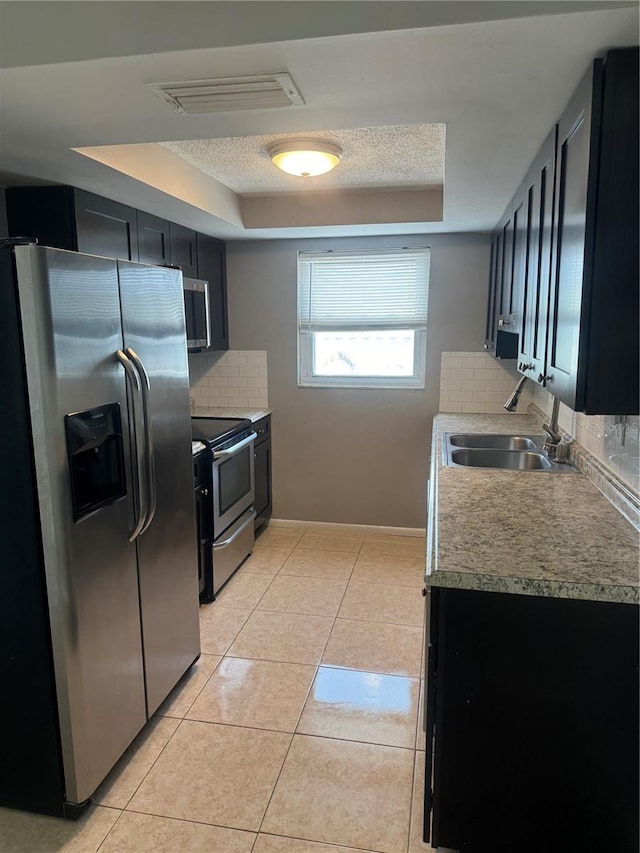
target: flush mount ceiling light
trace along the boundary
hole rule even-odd
[[[298,139],[275,142],[267,148],[267,152],[274,164],[283,171],[296,176],[305,177],[317,176],[329,172],[339,164],[342,154],[342,148],[336,144],[324,140],[314,139]]]

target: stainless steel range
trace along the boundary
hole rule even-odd
[[[212,478],[211,506],[213,538],[212,550],[213,576],[213,591],[215,595],[247,556],[252,552],[254,543],[254,509],[255,491],[254,468],[254,444],[256,436],[251,420],[245,419],[226,419],[202,417],[193,417],[192,422],[192,439],[205,443],[211,454]]]

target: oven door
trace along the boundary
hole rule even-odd
[[[254,465],[254,443],[256,435],[253,431],[250,435],[231,447],[213,453],[213,521],[214,539],[218,538],[243,512],[253,507],[255,496]]]

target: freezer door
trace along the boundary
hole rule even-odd
[[[195,526],[188,368],[181,272],[124,261],[118,261],[125,352],[136,366],[147,397],[146,412],[146,450],[149,466],[147,480],[150,491],[146,524],[137,540],[138,562],[148,715],[152,715],[170,691],[200,653],[198,576]]]
[[[36,476],[67,802],[80,803],[91,795],[146,721],[135,546],[127,540],[135,517],[132,503],[129,435],[126,427],[117,438],[118,425],[127,423],[128,414],[124,375],[114,353],[123,346],[116,261],[36,246],[20,246],[15,253]]]

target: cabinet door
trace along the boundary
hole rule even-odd
[[[434,811],[433,819],[436,826],[439,821],[439,803],[435,783],[436,692],[436,685],[439,621],[439,589],[435,587],[427,590],[426,601],[426,611],[424,691],[425,760],[423,841],[429,844],[431,832],[431,811]]]
[[[160,265],[166,265],[171,264],[169,228],[169,221],[138,210],[138,228],[139,262]]]
[[[210,349],[214,351],[225,351],[229,349],[226,273],[226,252],[224,242],[206,235],[197,234],[198,263],[199,277],[209,282],[209,298],[211,322],[211,344]]]
[[[82,253],[93,254],[111,258],[138,261],[137,211],[125,205],[79,190],[74,190],[77,236],[77,250]]]
[[[514,233],[512,212],[510,207],[499,226],[502,233],[502,242],[503,248],[501,262],[498,275],[499,315],[501,318],[509,315],[511,303],[511,292],[513,281],[513,239]]]
[[[521,331],[524,295],[524,284],[525,276],[527,211],[525,186],[524,181],[514,199],[512,207],[513,246],[512,253],[512,271],[509,291],[506,299],[507,315],[501,325],[508,331],[516,334]]]
[[[520,335],[519,370],[536,381],[538,376],[544,378],[546,367],[546,352],[551,264],[554,183],[557,128],[553,128],[529,170],[526,182],[526,244],[522,326]]]
[[[183,275],[190,278],[198,278],[197,254],[196,249],[196,232],[180,225],[174,223],[170,223],[169,231],[170,237],[170,242],[171,264],[178,266],[182,269]]]
[[[518,342],[518,336],[510,332],[513,278],[513,251],[514,233],[512,209],[511,204],[497,227],[495,263],[496,261],[495,284],[495,346],[493,353],[498,359],[513,359],[517,356]]]
[[[198,578],[200,603],[207,603],[213,601],[213,574],[211,564],[211,556],[212,552],[210,534],[211,504],[210,493],[205,483],[200,483],[194,491],[198,565]]]
[[[581,319],[583,300],[583,278],[589,259],[584,257],[588,210],[592,218],[595,213],[595,181],[589,181],[590,161],[597,165],[597,133],[592,133],[592,95],[595,86],[598,96],[602,87],[602,62],[596,61],[581,83],[559,123],[554,214],[554,231],[549,336],[547,360],[546,383],[549,390],[572,409],[576,409],[577,380],[580,346],[586,346],[585,336],[581,336]]]
[[[16,187],[6,189],[6,202],[9,237],[24,237],[36,240],[42,245],[74,251],[78,249],[74,208],[74,188],[66,186],[49,186],[45,187]]]
[[[583,326],[588,326],[588,352],[580,360],[577,403],[579,410],[589,413],[625,414],[636,413],[640,410],[639,299],[639,157],[639,48],[609,51],[605,60],[598,179],[596,227],[597,232],[590,275],[585,277],[585,298],[590,310]]]
[[[498,232],[492,236],[491,247],[488,297],[484,349],[493,354],[495,350],[497,323],[497,282],[499,259],[501,251],[501,233]]]
[[[254,457],[255,465],[255,498],[256,526],[267,520],[271,513],[271,439],[268,438],[255,445]]]

